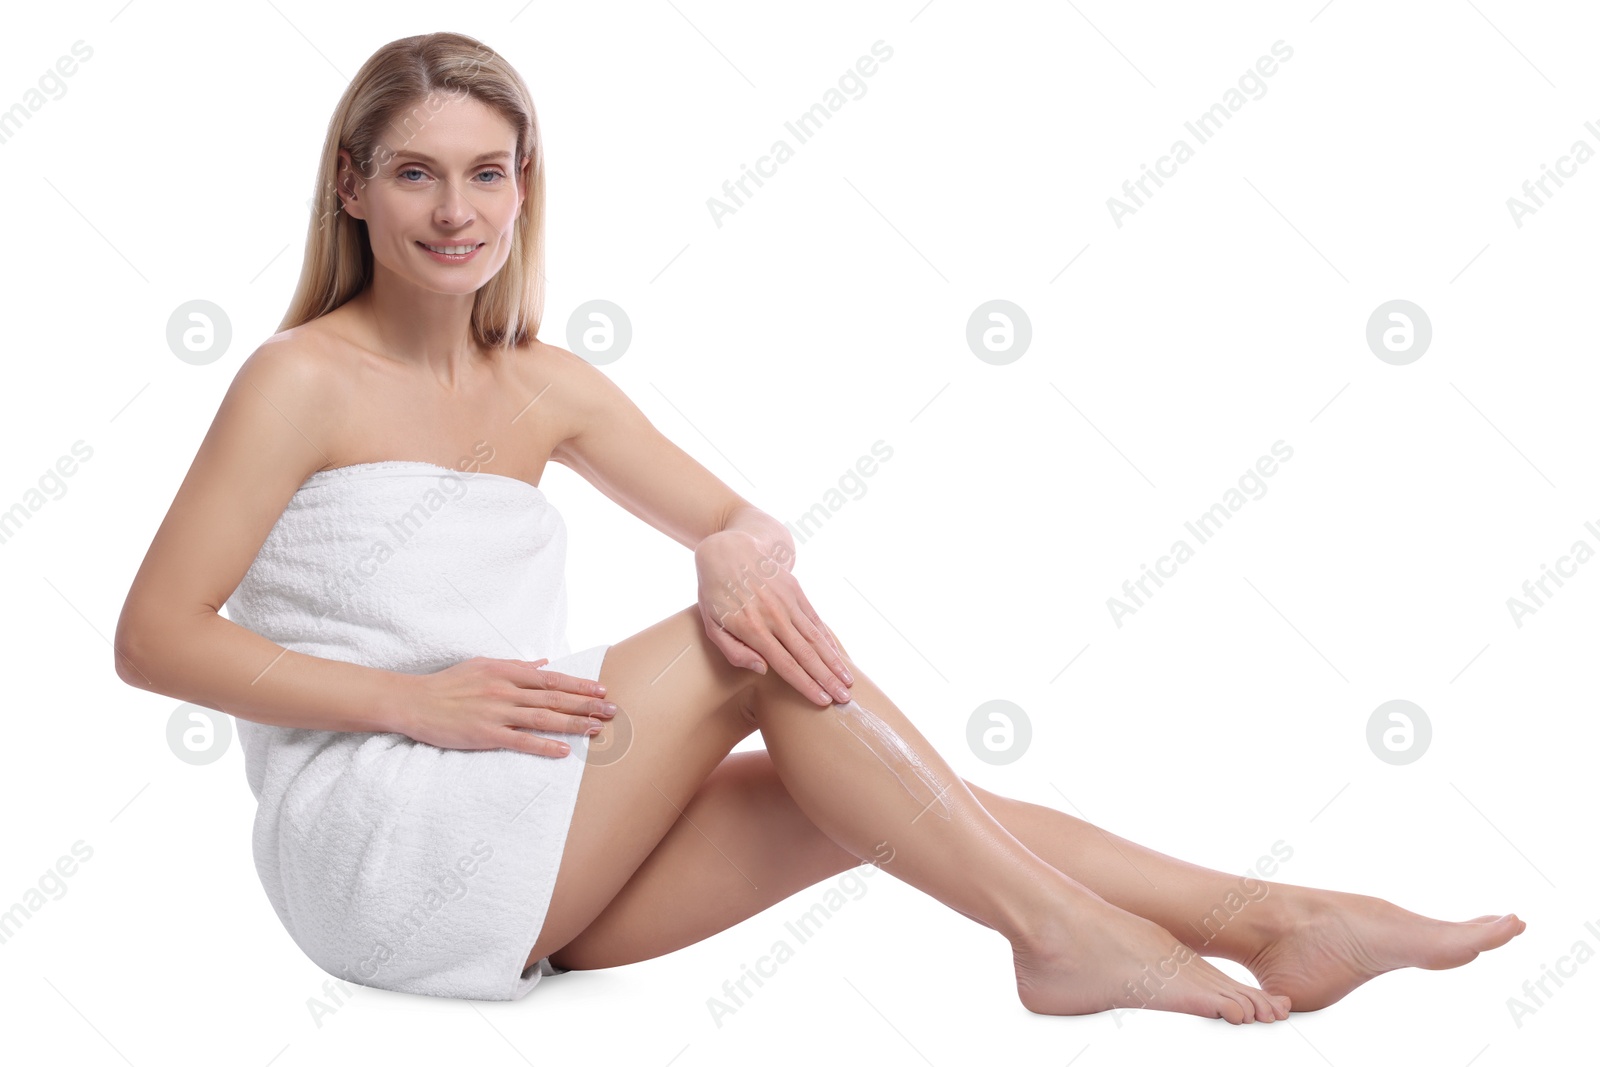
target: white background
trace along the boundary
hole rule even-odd
[[[18,504],[79,438],[94,454],[0,549],[8,691],[0,909],[12,907],[80,839],[94,853],[0,950],[1,1044],[82,1063],[800,1063],[825,1055],[888,1063],[1147,1063],[1169,1054],[1228,1064],[1544,1063],[1589,1047],[1600,963],[1588,963],[1518,1028],[1505,1002],[1600,924],[1594,834],[1596,566],[1591,562],[1518,628],[1505,603],[1597,525],[1593,255],[1600,162],[1589,162],[1518,228],[1506,202],[1600,123],[1593,13],[1580,3],[1028,4],[501,4],[113,3],[19,8],[1,39],[0,109],[14,105],[81,39],[94,53],[1,149],[10,315],[0,510]],[[1376,894],[1441,919],[1516,911],[1530,924],[1522,938],[1458,971],[1393,973],[1291,1026],[1238,1028],[1164,1013],[1046,1019],[1020,1007],[1002,938],[881,874],[720,1028],[705,1004],[825,892],[821,884],[713,939],[639,966],[557,976],[516,1004],[472,1004],[362,989],[318,1025],[306,1006],[326,979],[279,927],[250,862],[251,797],[237,747],[204,768],[174,759],[164,733],[175,702],[120,683],[109,644],[130,581],[239,363],[277,327],[297,279],[317,152],[346,81],[383,42],[440,28],[471,34],[506,55],[531,85],[550,156],[547,340],[564,346],[572,309],[599,297],[626,309],[635,339],[606,371],[670,437],[773,516],[794,520],[881,438],[894,455],[800,552],[796,575],[854,655],[962,774],[993,790],[1080,813],[1122,835],[1224,871],[1243,872],[1281,839],[1294,849],[1282,880]],[[570,524],[571,647],[621,639],[694,600],[692,556],[553,464],[543,484]],[[1294,457],[1120,629],[1106,605],[1281,439]],[[719,229],[705,205],[881,39],[894,56]],[[210,366],[189,366],[166,346],[167,316],[193,298],[217,302],[232,320],[232,347]],[[1396,697],[1425,709],[1434,739],[1421,760],[1392,767],[1367,749],[1368,715]],[[968,715],[997,697],[1024,708],[1034,736],[1020,760],[991,767],[967,748]],[[998,297],[1027,311],[1033,344],[1004,367],[978,360],[964,340],[968,315]],[[1374,308],[1412,300],[1432,319],[1432,346],[1405,367],[1378,360],[1364,338]],[[1207,144],[1185,130],[1281,39],[1294,53]],[[1106,204],[1182,136],[1196,154],[1119,229]]]

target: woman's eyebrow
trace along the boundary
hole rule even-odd
[[[472,160],[469,166],[490,160],[501,160],[510,158],[510,152],[503,150],[484,153]],[[437,166],[439,162],[432,157],[418,152],[404,151],[395,154],[397,158],[408,158]]]

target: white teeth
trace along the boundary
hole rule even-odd
[[[430,250],[443,254],[448,254],[459,255],[468,253],[474,250],[478,246],[474,245],[452,246],[441,247],[424,244],[424,246]]]

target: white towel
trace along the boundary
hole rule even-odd
[[[543,926],[589,747],[585,734],[534,731],[570,743],[571,754],[557,758],[500,750],[468,751],[435,748],[399,734],[292,729],[239,720],[248,781],[258,803],[252,848],[265,892],[292,939],[322,970],[351,983],[428,995],[490,1000],[518,1000],[555,969],[546,958],[524,972],[526,958]],[[565,523],[541,489],[519,479],[404,460],[358,464],[314,473],[294,494],[223,610],[230,620],[296,652],[408,673],[429,673],[473,656],[550,661],[547,669],[597,679],[608,644],[571,652],[566,636]]]

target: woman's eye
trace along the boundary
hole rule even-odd
[[[397,178],[408,184],[417,184],[420,182],[405,178],[409,174],[426,175],[420,168],[410,167],[396,172]],[[486,174],[492,179],[499,179],[505,176],[496,169],[487,169],[478,173],[477,177],[481,178]],[[480,182],[480,184],[491,184],[492,182]]]

